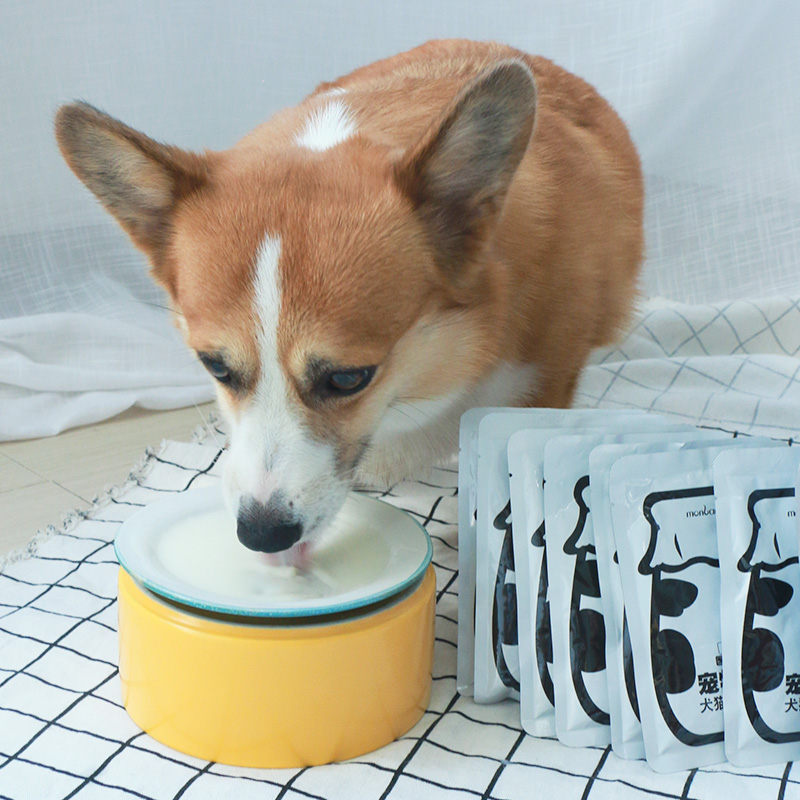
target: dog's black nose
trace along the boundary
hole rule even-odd
[[[237,524],[237,534],[239,541],[249,549],[267,553],[275,553],[288,549],[300,540],[303,530],[302,523],[297,520],[279,497],[273,496],[267,505],[263,505],[250,498],[244,498],[239,505]]]

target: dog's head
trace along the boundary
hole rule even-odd
[[[521,62],[509,61],[487,70],[462,89],[417,143],[403,152],[363,138],[342,94],[320,94],[307,101],[305,115],[283,115],[228,151],[194,154],[158,143],[82,102],[62,107],[55,118],[58,143],[69,165],[149,257],[154,278],[166,289],[187,342],[216,381],[220,405],[232,428],[225,478],[227,501],[238,519],[239,539],[253,549],[276,553],[313,538],[337,512],[366,453],[408,430],[402,403],[421,401],[424,415],[435,418],[493,365],[492,330],[502,322],[486,313],[502,290],[502,280],[489,274],[487,248],[511,180],[528,145],[534,118],[535,90],[531,72]]]

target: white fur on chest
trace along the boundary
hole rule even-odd
[[[371,446],[359,470],[359,478],[366,483],[390,483],[407,476],[419,477],[457,451],[460,416],[470,408],[512,405],[536,391],[538,377],[536,367],[529,365],[502,363],[492,374],[471,389],[454,393],[430,400],[409,400],[396,403],[389,407],[373,437]]]

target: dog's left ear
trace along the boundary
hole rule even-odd
[[[507,60],[482,72],[462,90],[440,120],[429,129],[416,146],[406,153],[395,167],[395,178],[400,188],[409,198],[430,232],[436,248],[439,264],[451,280],[458,282],[462,267],[481,248],[501,209],[512,179],[526,151],[533,129],[536,105],[536,87],[531,70],[520,60]]]
[[[80,102],[60,107],[56,115],[55,128],[58,145],[69,166],[127,232],[135,244],[150,257],[155,278],[169,289],[170,277],[165,271],[163,261],[172,231],[171,219],[177,205],[183,198],[201,189],[208,179],[209,159],[155,141],[86,103]]]

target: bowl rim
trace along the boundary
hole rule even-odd
[[[351,492],[347,497],[357,497],[359,502],[376,503],[415,526],[425,539],[426,551],[420,562],[408,576],[378,591],[334,604],[325,604],[322,597],[318,606],[293,606],[289,605],[264,607],[232,603],[211,602],[163,585],[151,577],[128,558],[120,541],[124,541],[130,530],[153,525],[167,512],[176,519],[183,515],[177,512],[202,513],[222,506],[222,486],[193,487],[168,497],[157,500],[143,507],[122,523],[114,539],[114,551],[121,568],[137,582],[157,596],[180,604],[196,611],[246,618],[282,619],[310,617],[319,618],[340,615],[380,603],[407,590],[421,581],[432,559],[433,549],[430,536],[422,524],[406,511],[382,500],[356,491]]]

